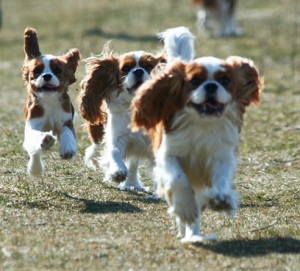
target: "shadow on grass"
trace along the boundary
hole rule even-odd
[[[84,32],[83,34],[86,36],[99,36],[108,39],[118,39],[131,41],[148,42],[156,42],[158,41],[158,37],[154,35],[146,35],[140,36],[127,33],[123,32],[115,33],[110,33],[106,32],[99,28],[93,28],[95,29],[90,29]]]
[[[271,208],[278,205],[279,204],[271,203],[251,203],[249,204],[240,204],[239,207],[240,209],[245,208]]]
[[[80,210],[80,213],[93,213],[97,214],[112,213],[134,213],[141,212],[143,211],[139,208],[129,203],[123,202],[119,202],[105,201],[105,202],[89,200],[75,197],[65,194],[65,197],[71,198],[72,199],[83,203],[85,207],[84,209]]]
[[[272,238],[264,238],[256,240],[242,240],[224,241],[213,243],[207,244],[199,243],[194,245],[211,251],[217,253],[227,256],[236,257],[247,257],[262,256],[267,255],[272,253],[285,254],[287,253],[298,254],[300,253],[300,240],[295,239],[290,237],[276,237]]]

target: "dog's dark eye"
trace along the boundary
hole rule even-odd
[[[197,87],[203,83],[203,80],[197,77],[194,77],[196,78],[192,78],[190,81],[190,84],[195,87]]]
[[[38,67],[34,69],[33,72],[35,75],[38,75],[42,73],[42,69]]]
[[[226,77],[222,77],[219,81],[220,84],[224,86],[228,85],[230,82],[231,81],[230,78]]]
[[[57,68],[54,68],[53,72],[55,72],[53,73],[57,75],[61,74],[62,70],[58,67],[55,67]]]
[[[153,66],[149,64],[149,65],[146,66],[145,69],[149,74],[153,68]]]
[[[131,69],[131,67],[127,65],[124,65],[121,70],[123,71],[121,72],[128,73],[129,73],[129,72]]]

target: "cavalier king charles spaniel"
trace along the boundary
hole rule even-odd
[[[55,142],[57,136],[60,142],[60,157],[63,159],[71,159],[76,153],[76,146],[75,133],[73,124],[74,108],[67,92],[68,86],[76,81],[75,74],[80,58],[80,53],[78,49],[72,49],[66,54],[62,56],[55,56],[48,54],[43,54],[40,52],[37,33],[35,29],[31,28],[26,28],[24,34],[24,42],[25,60],[22,69],[22,75],[28,94],[24,110],[26,120],[25,131],[25,137],[23,146],[28,153],[30,157],[28,165],[28,173],[31,175],[40,175],[43,171],[43,165],[41,157],[42,151],[51,148]]]
[[[258,71],[251,60],[236,56],[231,56],[224,60],[211,57],[203,57],[187,62],[176,59],[161,72],[143,84],[137,92],[132,104],[132,128],[134,132],[142,128],[146,130],[150,137],[155,155],[156,166],[154,170],[157,183],[157,193],[167,201],[170,213],[175,215],[179,230],[179,236],[183,237],[182,242],[195,242],[215,239],[216,235],[208,236],[200,235],[200,222],[201,212],[206,208],[218,211],[224,211],[231,215],[237,213],[237,195],[232,179],[235,173],[237,165],[237,151],[239,143],[239,136],[243,122],[243,117],[246,107],[252,103],[257,104],[260,100],[260,94],[263,84],[263,80],[259,75]]]
[[[220,23],[219,33],[217,34],[221,37],[230,36],[235,36],[241,34],[237,27],[236,16],[237,0],[193,0],[194,5],[199,8],[197,15],[197,25],[199,28],[199,32],[203,27],[210,31],[214,30],[210,23],[210,19],[214,19]]]
[[[82,115],[86,122],[88,132],[92,145],[86,149],[85,158],[85,163],[90,167],[95,168],[95,162],[99,162],[100,167],[105,171],[105,176],[104,181],[110,181],[119,185],[120,190],[131,189],[144,190],[144,186],[140,180],[138,172],[138,167],[141,160],[149,161],[152,170],[154,159],[149,138],[142,131],[132,132],[130,128],[131,117],[130,106],[132,100],[135,95],[136,91],[145,81],[149,80],[151,71],[162,63],[166,62],[166,58],[163,52],[156,55],[142,51],[133,51],[117,56],[113,55],[106,45],[102,53],[99,57],[91,57],[86,60],[86,75],[81,84],[81,92],[79,96],[79,102]],[[173,51],[175,55],[184,55],[191,45],[192,34],[185,28],[180,28],[179,31],[167,31],[160,35],[160,36],[168,45]],[[100,150],[103,152],[100,159]]]
[[[81,83],[81,92],[79,96],[79,100],[80,108],[83,118],[87,120],[87,128],[92,144],[86,151],[85,156],[85,161],[88,166],[94,167],[95,157],[97,161],[102,142],[104,145],[104,152],[99,162],[105,171],[105,181],[110,181],[119,184],[120,190],[130,189],[145,190],[138,175],[138,166],[141,159],[153,157],[148,138],[141,132],[132,133],[129,128],[130,118],[129,106],[138,87],[149,79],[151,70],[159,63],[164,60],[163,55],[156,55],[141,51],[133,51],[119,56],[115,56],[105,47],[100,57],[91,57],[85,60],[86,64],[87,72],[85,77]]]

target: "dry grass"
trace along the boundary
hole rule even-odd
[[[203,233],[219,233],[218,242],[193,245],[182,245],[176,238],[176,228],[174,222],[167,214],[167,205],[163,202],[156,202],[146,198],[147,193],[135,192],[121,192],[102,181],[103,174],[99,171],[91,171],[84,166],[82,159],[84,150],[89,144],[87,136],[81,129],[82,119],[78,115],[77,124],[78,157],[70,163],[60,161],[56,152],[48,153],[44,157],[47,162],[45,175],[40,179],[29,178],[26,173],[27,154],[22,147],[24,121],[22,115],[25,94],[20,70],[23,60],[23,31],[26,26],[36,27],[39,32],[41,51],[60,55],[72,47],[79,47],[84,58],[100,52],[104,43],[110,39],[116,52],[124,52],[137,49],[155,51],[161,46],[154,35],[167,28],[182,25],[189,26],[192,32],[196,33],[195,16],[192,6],[183,1],[101,0],[27,1],[12,0],[3,2],[3,27],[0,33],[0,78],[1,82],[0,117],[1,136],[0,149],[0,270],[300,270],[300,120],[300,73],[300,40],[299,2],[294,0],[272,1],[262,0],[240,1],[240,24],[246,34],[240,38],[224,39],[197,37],[197,55],[211,55],[222,57],[234,54],[252,58],[265,77],[266,87],[261,106],[249,108],[241,141],[239,170],[235,179],[241,197],[239,214],[233,219],[220,214],[208,212],[203,217]],[[74,101],[78,92],[77,82],[70,90]],[[82,79],[84,73],[83,64],[77,73],[78,81]],[[145,171],[143,178],[148,185],[153,186]]]

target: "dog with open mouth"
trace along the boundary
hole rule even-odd
[[[86,75],[81,84],[81,91],[79,95],[79,99],[80,109],[83,117],[86,121],[87,131],[93,144],[86,149],[85,158],[85,162],[89,167],[96,168],[97,162],[105,172],[105,176],[104,181],[109,181],[117,184],[121,190],[130,189],[145,190],[140,178],[138,172],[138,168],[141,161],[147,161],[149,170],[153,168],[154,158],[149,138],[143,131],[132,132],[130,128],[131,118],[130,105],[135,95],[138,88],[151,78],[153,71],[164,65],[167,57],[163,51],[156,54],[149,53],[144,51],[133,51],[119,55],[113,54],[107,46],[105,46],[101,55],[96,57],[91,57],[86,60]],[[167,51],[173,50],[173,56],[182,56],[186,58],[192,54],[194,36],[184,27],[167,31],[158,37],[164,40]]]
[[[55,142],[57,137],[60,142],[60,157],[63,159],[70,159],[74,157],[76,153],[76,145],[75,132],[73,123],[74,109],[68,94],[68,86],[72,84],[76,81],[75,74],[80,58],[80,54],[79,50],[75,48],[70,50],[67,54],[60,56],[55,56],[48,54],[43,54],[40,52],[37,32],[34,28],[26,28],[24,34],[24,44],[25,58],[22,70],[22,75],[28,95],[24,110],[26,120],[25,131],[25,137],[23,146],[28,153],[30,158],[28,165],[28,173],[33,176],[40,175],[44,168],[41,156],[43,151],[52,147]]]
[[[121,190],[130,189],[145,190],[138,173],[138,167],[140,160],[152,161],[153,156],[151,152],[150,141],[142,132],[132,133],[129,128],[130,118],[129,106],[137,88],[150,78],[150,73],[154,67],[164,60],[162,52],[156,55],[142,51],[134,51],[114,56],[109,48],[109,44],[105,44],[101,56],[93,56],[86,59],[86,74],[81,83],[81,91],[78,98],[81,113],[86,122],[87,129],[92,145],[86,149],[85,156],[85,162],[87,166],[95,169],[97,164],[105,170],[105,181],[116,183]],[[100,148],[103,152],[100,158]]]
[[[169,206],[169,212],[175,216],[179,229],[179,234],[183,242],[197,242],[205,240],[214,240],[216,236],[203,236],[200,232],[200,224],[201,214],[204,209],[208,208],[218,211],[224,211],[231,215],[237,213],[237,194],[232,180],[237,167],[237,153],[240,132],[243,124],[243,116],[247,106],[252,103],[257,104],[260,100],[260,95],[263,85],[263,80],[259,75],[258,71],[251,60],[236,56],[231,56],[223,60],[213,57],[202,57],[189,62],[174,59],[164,71],[144,83],[139,89],[132,103],[132,127],[134,132],[142,128],[146,130],[150,137],[155,155],[156,164],[154,169],[158,195],[165,199]]]

